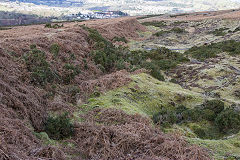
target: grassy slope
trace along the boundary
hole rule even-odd
[[[137,113],[151,118],[154,113],[158,112],[161,107],[172,107],[173,103],[177,104],[182,104],[190,108],[203,103],[204,97],[199,93],[184,89],[180,86],[169,82],[165,82],[159,81],[153,78],[150,75],[143,73],[132,76],[133,81],[128,85],[105,93],[99,97],[89,99],[89,103],[80,107],[81,111],[75,114],[77,118],[79,113],[80,115],[84,108],[88,110],[97,106],[102,107],[108,107],[117,108],[121,109],[130,114],[135,114]],[[200,145],[209,149],[213,151],[213,155],[215,159],[223,159],[229,155],[238,157],[240,154],[240,134],[234,136],[228,139],[222,140],[204,140],[197,138],[195,134],[191,130],[191,125],[201,125],[199,124],[190,124],[186,125],[175,125],[167,131],[176,131],[181,133],[186,136],[189,142]],[[201,126],[205,126],[204,124]]]
[[[170,107],[172,103],[179,104],[183,104],[188,107],[192,107],[203,102],[203,98],[200,94],[187,90],[183,89],[179,85],[167,82],[163,82],[153,78],[147,74],[141,73],[142,74],[132,76],[133,81],[127,86],[108,92],[101,96],[97,98],[93,98],[89,99],[89,106],[94,106],[98,105],[104,107],[113,107],[121,109],[128,113],[133,114],[138,113],[145,116],[150,116],[155,113],[159,111],[162,106],[166,107]]]

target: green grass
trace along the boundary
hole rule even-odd
[[[167,82],[158,81],[158,80],[145,73],[140,73],[142,74],[132,76],[133,81],[127,86],[122,87],[108,92],[104,94],[99,97],[94,98],[90,98],[87,105],[91,108],[95,106],[110,108],[116,108],[121,109],[130,114],[135,114],[137,113],[146,116],[152,117],[154,113],[156,113],[163,107],[172,107],[172,103],[178,104],[182,104],[190,108],[194,107],[196,104],[200,104],[204,101],[200,94],[183,89],[179,85]],[[136,88],[137,85],[137,90]]]
[[[227,139],[213,140],[207,140],[209,139],[204,140],[199,138],[187,138],[190,143],[199,145],[203,147],[207,148],[213,151],[213,158],[217,160],[227,160],[225,159],[234,160],[239,160],[240,156],[240,133],[239,133],[235,135],[234,136]]]

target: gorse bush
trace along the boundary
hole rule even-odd
[[[170,31],[165,31],[161,30],[163,31],[159,31],[153,34],[155,36],[159,37],[164,35],[168,33],[170,33]]]
[[[50,46],[50,52],[55,56],[53,57],[57,57],[59,53],[60,49],[60,46],[57,44],[55,43]]]
[[[74,127],[72,123],[71,122],[70,118],[68,118],[68,113],[64,113],[64,114],[54,117],[53,116],[49,116],[46,122],[45,127],[45,131],[51,139],[57,140],[61,140],[72,136],[74,135]]]
[[[239,131],[240,129],[240,114],[239,112],[232,109],[227,109],[223,111],[219,114],[218,115],[215,120],[215,123],[221,131],[226,133],[227,132],[234,132],[234,133]]]
[[[156,123],[160,124],[165,127],[175,123],[177,122],[177,115],[175,111],[170,109],[162,108],[159,112],[153,115],[153,122]]]
[[[192,56],[192,57],[202,61],[209,58],[215,58],[219,53],[226,52],[230,54],[231,55],[236,55],[240,54],[240,42],[238,42],[234,40],[227,40],[229,41],[217,42],[219,43],[214,43],[207,45],[205,45],[197,47],[195,46],[185,52],[185,54],[193,55]]]
[[[45,23],[45,28],[54,28],[55,29],[63,27],[63,24],[59,25],[60,24],[55,24],[47,23],[46,25]]]
[[[36,49],[36,46],[31,46],[31,51],[30,51],[24,55],[24,58],[28,71],[31,72],[31,82],[36,85],[43,85],[47,83],[48,81],[49,83],[53,82],[56,77],[56,75],[51,69],[49,64],[46,60],[46,56],[45,52]]]
[[[224,103],[220,100],[209,100],[205,102],[204,105],[205,109],[207,109],[211,110],[216,114],[218,114],[224,110]]]
[[[66,63],[63,67],[64,71],[63,70],[62,77],[63,83],[68,84],[72,81],[75,77],[76,76],[81,73],[80,67],[79,66],[75,66],[72,64],[67,63],[67,65]]]
[[[142,25],[149,26],[162,27],[166,26],[166,23],[163,21],[153,21],[151,22],[145,22],[141,23]]]
[[[95,42],[94,46],[94,50],[91,54],[95,63],[99,65],[103,72],[109,72],[113,69],[117,67],[116,66],[122,63],[123,59],[126,59],[125,47],[116,47],[109,41],[108,41],[104,38],[102,36],[97,30],[85,27],[85,26],[82,27],[87,30],[88,30],[90,39]]]
[[[188,32],[184,29],[177,27],[175,27],[171,29],[170,32],[179,33],[179,34],[183,33],[187,33]]]
[[[124,37],[114,37],[113,40],[115,42],[120,41],[126,43],[128,42],[126,38]]]
[[[201,138],[205,138],[210,139],[219,138],[223,136],[223,134],[235,133],[239,132],[240,128],[240,112],[230,108],[224,109],[224,103],[219,100],[212,100],[206,101],[203,105],[203,107],[187,108],[181,104],[177,107],[162,107],[160,111],[154,114],[152,118],[154,123],[159,124],[164,127],[168,127],[173,124],[177,123],[186,124],[186,123],[190,124],[190,127],[197,136]]]
[[[218,28],[220,29],[216,29],[213,31],[209,33],[216,35],[214,36],[223,36],[227,34],[227,33],[223,31],[230,29],[228,28]]]
[[[109,41],[108,41],[99,34],[97,30],[91,29],[83,26],[84,29],[88,30],[90,39],[94,42],[94,50],[91,54],[93,60],[99,67],[103,72],[109,72],[113,70],[127,69],[131,71],[142,68],[149,70],[151,75],[159,80],[163,81],[164,79],[161,73],[161,70],[165,70],[170,69],[176,67],[180,63],[190,61],[184,55],[170,50],[164,47],[149,51],[131,51],[125,47],[116,47]]]
[[[30,45],[31,50],[24,55],[23,57],[25,61],[26,66],[28,70],[31,74],[30,78],[31,82],[35,85],[45,86],[48,83],[59,83],[70,84],[71,82],[75,77],[76,76],[81,73],[81,71],[80,66],[76,66],[72,64],[68,63],[65,63],[62,67],[61,72],[60,72],[53,68],[47,60],[47,56],[46,56],[45,52],[42,51],[37,49],[36,45],[34,44],[35,45]],[[60,49],[57,43],[50,46],[50,52],[54,55],[54,59],[58,54]]]

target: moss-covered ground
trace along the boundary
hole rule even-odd
[[[168,82],[159,81],[147,74],[143,73],[132,76],[132,82],[127,86],[122,87],[105,93],[99,97],[93,98],[88,99],[88,106],[92,107],[96,106],[105,107],[112,107],[121,109],[125,111],[130,114],[134,114],[137,113],[146,116],[151,116],[155,113],[159,111],[163,107],[172,107],[176,105],[182,104],[190,108],[202,103],[204,99],[201,94],[184,89],[180,86],[176,84]]]
[[[202,104],[203,104],[207,97],[200,93],[188,90],[181,87],[180,85],[169,82],[160,81],[156,79],[145,73],[140,73],[142,74],[132,75],[132,81],[129,85],[113,90],[101,94],[100,96],[91,98],[89,99],[87,104],[79,106],[79,111],[74,114],[78,121],[84,121],[80,115],[92,109],[97,107],[112,108],[117,108],[122,110],[130,114],[140,114],[147,117],[152,118],[154,114],[160,111],[163,107],[168,108],[176,107],[181,104],[189,108],[193,108]],[[222,134],[211,122],[204,120],[197,122],[187,122],[176,124],[161,129],[166,132],[175,132],[179,133],[185,137],[191,143],[196,144],[208,149],[212,155],[214,159],[238,159],[240,156],[240,134],[233,135],[231,136]],[[202,133],[204,131],[204,138],[200,138]]]

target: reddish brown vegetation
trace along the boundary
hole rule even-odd
[[[78,124],[76,128],[76,135],[74,139],[75,144],[80,150],[83,155],[89,158],[96,159],[150,159],[162,160],[165,159],[176,159],[174,160],[183,159],[188,160],[192,159],[205,160],[210,159],[206,151],[196,146],[189,146],[187,142],[183,139],[177,135],[171,135],[162,133],[159,129],[153,128],[150,120],[139,115],[128,115],[122,111],[114,109],[96,109],[87,114],[87,122],[85,123]]]
[[[91,21],[83,22],[82,23],[91,28],[94,28],[98,30],[103,36],[109,40],[111,40],[115,37],[123,37],[133,39],[138,39],[139,37],[138,33],[135,31],[146,31],[146,30],[145,26],[141,25],[135,18],[124,17],[124,18],[115,19],[111,19],[110,21],[107,19],[95,21]]]

